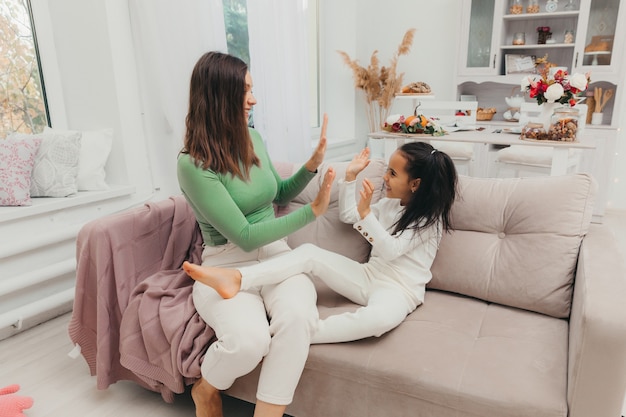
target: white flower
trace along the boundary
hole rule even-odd
[[[526,91],[530,87],[531,81],[531,77],[527,76],[523,77],[520,84],[521,90],[522,91]]]
[[[587,78],[584,74],[578,73],[571,75],[568,79],[570,85],[575,88],[581,91],[587,90],[587,86],[588,82]]]
[[[399,114],[392,114],[394,115],[390,115],[386,120],[386,122],[388,125],[392,125],[395,123],[399,123],[401,118],[403,118],[403,115]]]
[[[562,97],[564,93],[564,89],[562,85],[558,83],[552,83],[547,89],[544,95],[547,101],[547,102],[552,103],[557,101]]]

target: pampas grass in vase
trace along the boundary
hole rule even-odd
[[[390,109],[396,94],[400,92],[404,73],[397,74],[396,70],[399,57],[408,54],[412,45],[414,36],[415,28],[410,28],[405,34],[401,43],[392,58],[388,67],[381,66],[378,57],[378,50],[374,51],[371,56],[369,65],[365,68],[359,64],[358,60],[352,60],[346,52],[342,51],[338,51],[344,61],[352,70],[356,89],[362,90],[366,105],[366,110],[369,130],[372,132],[379,131],[389,115]]]

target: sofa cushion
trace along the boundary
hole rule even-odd
[[[489,416],[510,417],[566,417],[568,410],[566,401],[567,375],[568,321],[446,292],[431,290],[426,293],[425,303],[407,317],[398,327],[378,338],[370,338],[348,343],[311,345],[307,362],[292,404],[286,409],[289,415],[335,416],[349,404],[351,415],[409,417],[418,415],[444,417],[480,417]],[[318,306],[321,317],[353,310],[358,307],[335,293],[318,280],[314,279],[318,292]],[[260,366],[250,375],[238,379],[228,393],[253,402]]]
[[[349,162],[325,162],[318,169],[319,173],[295,199],[286,206],[277,210],[278,216],[288,213],[314,200],[318,193],[324,174],[331,165],[335,171],[336,176],[331,193],[331,200],[328,211],[315,221],[293,233],[288,238],[289,247],[295,248],[303,243],[311,243],[328,250],[344,255],[360,262],[366,262],[372,246],[350,225],[339,221],[338,192],[337,180],[345,177],[345,171]],[[386,165],[382,159],[372,159],[368,167],[358,175],[357,182],[360,184],[364,177],[372,181],[376,190],[371,201],[377,202],[382,196],[383,176]],[[294,164],[275,163],[277,170],[282,176],[290,175],[301,166]],[[358,186],[354,198],[358,198],[359,187]]]
[[[505,305],[521,308],[562,318],[569,317],[575,269],[580,243],[590,224],[596,188],[596,182],[587,174],[574,174],[563,176],[528,178],[492,179],[459,177],[459,197],[452,208],[452,222],[454,231],[444,236],[432,267],[433,278],[428,287],[454,292]]]

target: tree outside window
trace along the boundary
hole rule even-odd
[[[227,44],[228,52],[233,55],[241,59],[250,66],[249,43],[247,15],[247,5],[246,0],[223,0],[223,5]]]
[[[246,0],[223,0],[223,6],[228,53],[238,57],[250,66],[249,41],[247,11],[247,4]],[[311,80],[310,93],[311,101],[310,105],[311,113],[311,128],[318,128],[320,125],[320,109],[319,64],[318,35],[319,31],[318,18],[318,0],[309,0],[308,14],[309,56],[309,64],[311,68]],[[249,125],[253,127],[253,112],[250,115]]]
[[[48,124],[43,83],[40,72],[36,44],[28,0],[3,0],[0,4],[0,138],[4,138],[11,132],[31,133],[39,133]]]

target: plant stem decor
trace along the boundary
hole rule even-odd
[[[352,69],[354,78],[355,88],[362,90],[366,105],[366,113],[370,132],[379,131],[389,115],[391,105],[396,94],[400,92],[404,73],[397,74],[396,70],[399,57],[408,54],[412,45],[414,36],[415,28],[410,28],[405,34],[400,44],[392,58],[388,67],[381,66],[378,57],[378,50],[374,50],[370,58],[370,62],[367,68],[360,66],[358,60],[352,60],[346,52],[338,51],[347,65]]]

